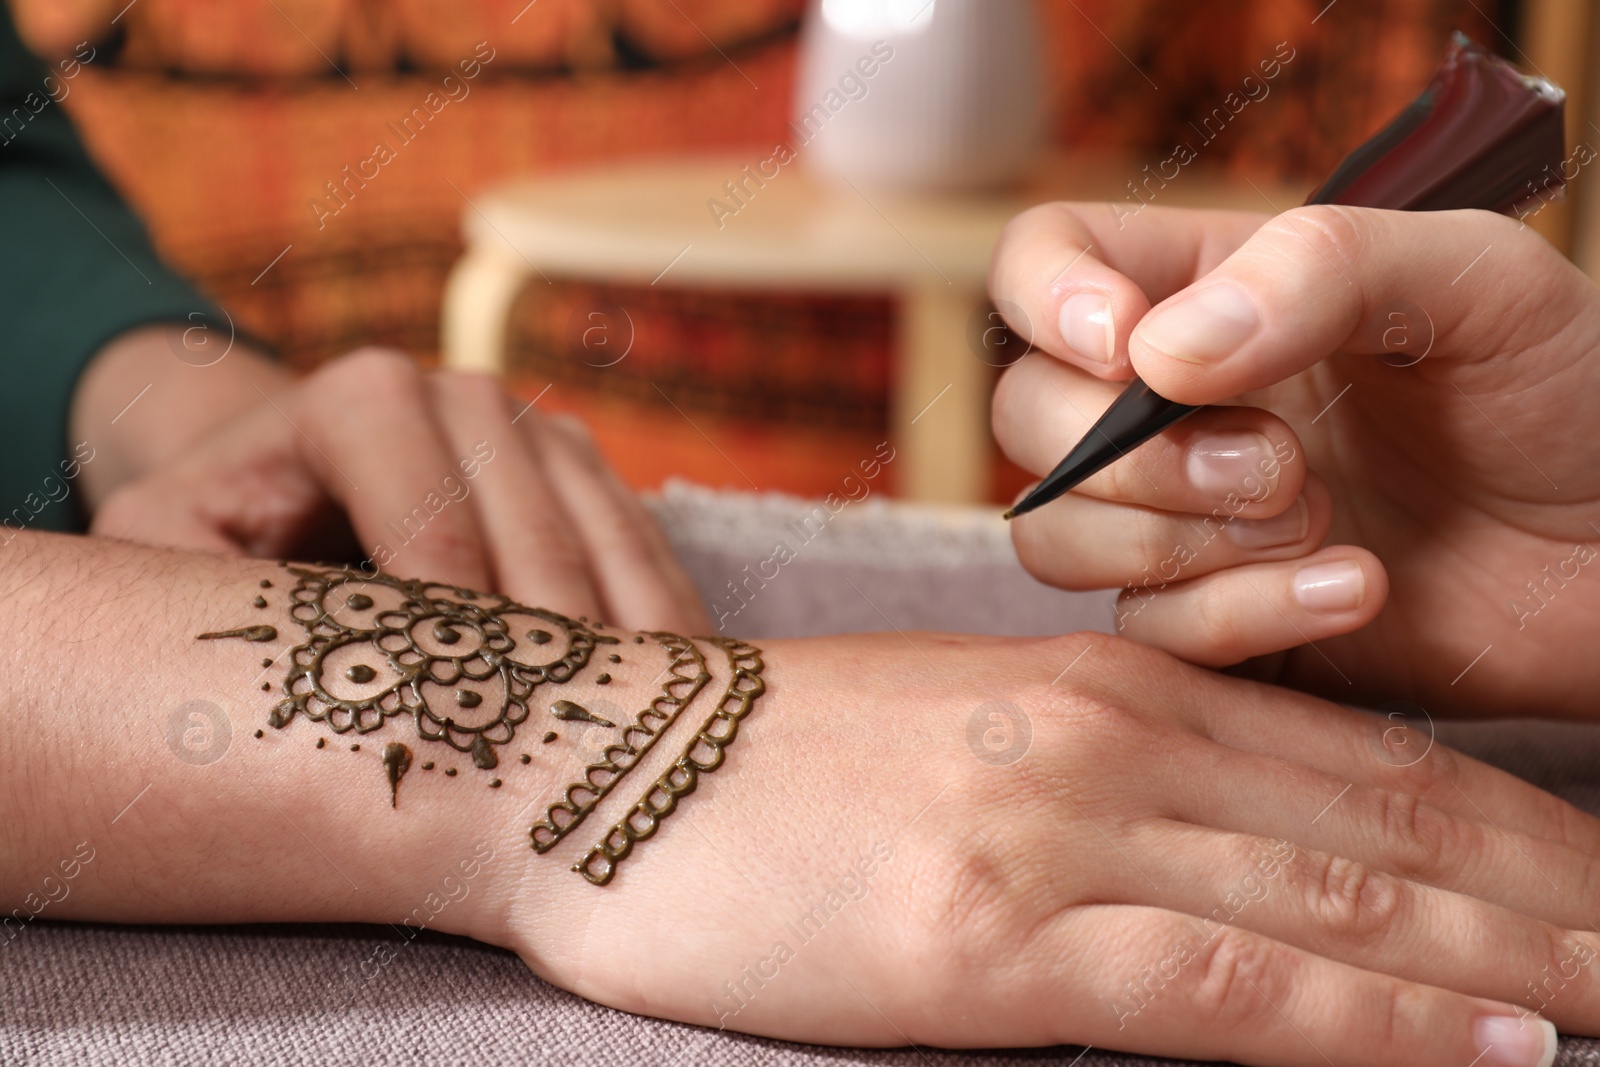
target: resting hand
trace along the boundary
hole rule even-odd
[[[701,630],[709,627],[701,601],[652,517],[606,465],[578,421],[514,405],[495,378],[483,375],[423,371],[399,352],[365,348],[334,361],[298,382],[250,394],[256,401],[224,425],[210,430],[108,495],[94,515],[91,532],[159,545],[260,556],[364,556],[372,566],[402,577],[426,575],[469,588],[496,590],[516,599],[632,627]]]
[[[1011,458],[1041,475],[1063,455],[1135,373],[1176,402],[1213,405],[1086,482],[1076,492],[1012,525],[1021,559],[1041,579],[1071,588],[1125,586],[1118,608],[1122,633],[1213,667],[1283,651],[1259,669],[1281,682],[1351,700],[1408,697],[1460,711],[1590,715],[1600,668],[1580,647],[1600,624],[1600,599],[1588,581],[1600,504],[1600,447],[1589,439],[1600,415],[1600,292],[1530,229],[1488,212],[1407,213],[1326,207],[1299,208],[1279,216],[1146,208],[1120,227],[1105,205],[1049,204],[1014,219],[999,247],[990,280],[993,297],[1039,350],[1008,370],[995,396],[995,433]]]

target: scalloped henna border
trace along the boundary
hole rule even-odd
[[[640,799],[571,869],[596,886],[610,884],[620,863],[631,853],[635,844],[653,836],[664,819],[676,809],[679,800],[696,790],[700,775],[712,773],[724,763],[726,749],[736,738],[740,721],[748,715],[767,687],[761,676],[765,666],[760,649],[736,639],[703,638],[725,650],[734,673],[720,702],[686,746],[681,756],[646,791]],[[701,745],[709,752],[703,760],[696,755]],[[605,862],[596,868],[596,860]]]

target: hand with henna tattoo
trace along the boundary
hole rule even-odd
[[[1600,821],[1441,745],[1396,752],[1393,725],[1301,695],[1188,666],[1158,651],[1094,633],[1025,640],[914,633],[748,643],[665,631],[633,632],[451,584],[170,552],[90,539],[22,534],[9,547],[10,590],[0,605],[0,894],[0,922],[26,922],[39,873],[86,841],[97,856],[50,917],[127,922],[406,921],[459,863],[475,864],[474,890],[432,926],[511,948],[545,979],[615,1008],[777,1037],[839,1044],[977,1046],[1083,1043],[1146,1053],[1298,1067],[1337,1062],[1419,1067],[1548,1065],[1554,1024],[1600,1034],[1599,936],[1589,927],[1587,893],[1600,873]],[[1533,983],[1554,968],[1565,983],[1554,998]]]

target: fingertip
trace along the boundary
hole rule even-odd
[[[1237,393],[1218,385],[1210,367],[1186,361],[1151,346],[1136,328],[1126,341],[1129,368],[1158,395],[1176,403],[1198,406],[1208,405],[1227,400]]]
[[[1156,590],[1131,588],[1119,598],[1117,609],[1118,630],[1130,637],[1206,667],[1223,667],[1353,632],[1370,623],[1382,610],[1390,590],[1386,571],[1375,555],[1357,546],[1334,546],[1298,559],[1242,565]]]
[[[1335,636],[1359,628],[1377,615],[1388,597],[1387,573],[1375,554],[1354,546],[1335,546],[1300,561],[1289,581],[1291,597],[1313,627],[1324,636]]]
[[[1106,294],[1090,290],[1080,290],[1067,295],[1060,304],[1057,316],[1057,328],[1065,348],[1064,353],[1086,369],[1097,370],[1107,367],[1116,354],[1117,336],[1110,298]]]

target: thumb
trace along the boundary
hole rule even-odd
[[[1593,309],[1593,285],[1543,239],[1513,219],[1483,211],[1409,212],[1312,205],[1288,211],[1269,221],[1212,271],[1149,311],[1129,337],[1129,356],[1136,371],[1161,395],[1186,404],[1213,403],[1288,379],[1331,355],[1392,353],[1419,360],[1423,354],[1459,362],[1475,362],[1529,351]]]

